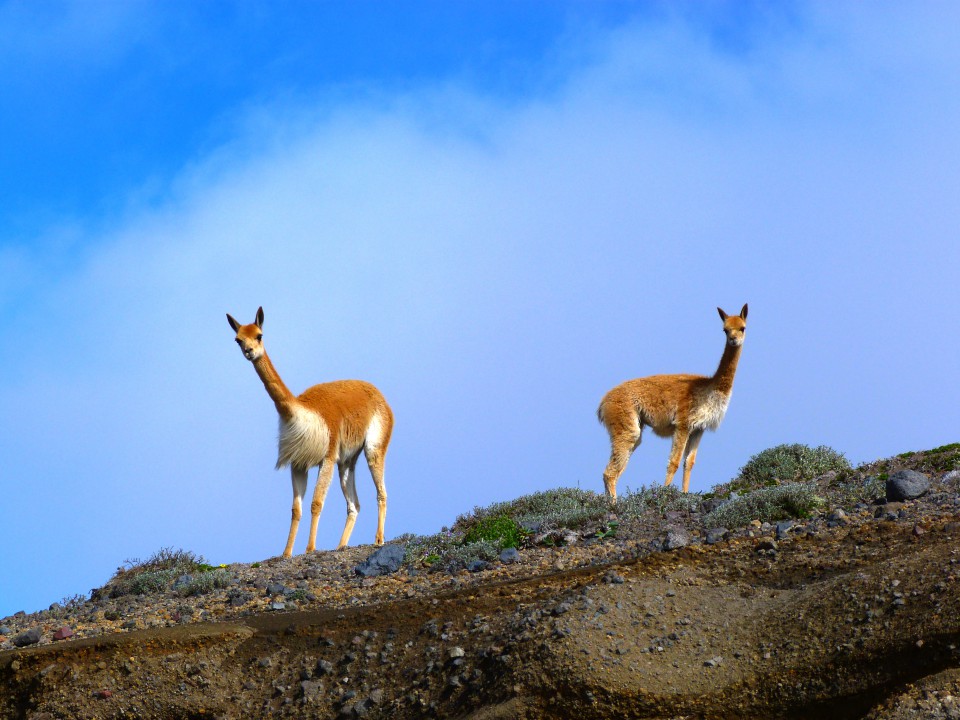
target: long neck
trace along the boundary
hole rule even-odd
[[[742,347],[742,346],[733,346],[726,342],[724,351],[717,370],[712,379],[715,388],[725,394],[729,394],[732,390],[735,375]]]
[[[278,413],[285,419],[291,418],[296,402],[296,398],[283,382],[265,351],[262,356],[252,362],[268,394],[274,402]]]

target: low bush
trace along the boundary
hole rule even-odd
[[[816,494],[815,486],[808,483],[791,483],[772,487],[766,487],[755,490],[745,495],[728,500],[703,517],[704,528],[725,527],[729,529],[744,527],[754,519],[764,522],[774,522],[787,519],[808,517],[813,510],[823,505],[825,501]]]
[[[146,560],[128,559],[104,587],[94,591],[94,595],[107,595],[113,598],[131,594],[139,595],[169,591],[177,579],[184,576],[191,576],[190,581],[181,588],[177,588],[177,592],[184,595],[199,594],[227,584],[229,577],[227,571],[208,565],[203,557],[182,549],[162,548]]]
[[[814,448],[801,444],[782,444],[765,450],[751,457],[740,470],[738,476],[728,483],[717,488],[717,494],[746,493],[762,488],[791,483],[803,483],[834,470],[839,473],[850,471],[852,467],[843,454],[827,446],[821,446]]]

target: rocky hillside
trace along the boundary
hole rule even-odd
[[[621,498],[615,507],[589,492],[557,491],[475,511],[432,538],[403,538],[375,554],[372,546],[213,568],[187,552],[162,551],[145,563],[133,563],[90,596],[0,620],[0,718],[423,718],[610,718],[960,718],[960,591],[960,444],[848,468],[841,463],[826,473],[816,452],[793,445],[770,450],[750,460],[736,480],[705,495],[684,495],[660,488]]]

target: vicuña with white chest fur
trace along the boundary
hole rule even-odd
[[[684,465],[683,492],[688,492],[690,474],[695,461],[699,443],[704,430],[717,430],[727,410],[744,338],[748,308],[745,303],[739,315],[730,316],[718,307],[726,339],[725,347],[717,372],[711,377],[687,374],[659,375],[630,380],[615,387],[604,396],[598,409],[598,418],[610,434],[611,456],[603,475],[606,493],[615,499],[617,481],[624,471],[631,454],[640,445],[643,426],[649,426],[660,437],[672,437],[672,446],[667,467],[665,484],[670,486],[681,463]]]
[[[310,467],[319,466],[319,473],[311,506],[311,526],[306,552],[315,550],[318,522],[332,477],[334,464],[338,465],[341,487],[348,506],[346,522],[337,550],[347,547],[360,507],[355,484],[355,468],[360,452],[364,452],[377,491],[378,521],[375,544],[383,545],[387,497],[384,481],[384,462],[393,427],[393,413],[380,391],[370,383],[358,380],[341,380],[316,385],[295,397],[280,378],[263,346],[263,309],[259,307],[254,324],[242,325],[227,313],[227,318],[245,357],[252,363],[279,415],[279,443],[277,469],[289,465],[291,469],[293,496],[291,524],[283,556],[290,558],[302,513],[302,503],[307,487],[307,474]]]

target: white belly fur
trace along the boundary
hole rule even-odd
[[[290,421],[280,420],[278,446],[278,457],[276,467],[278,469],[287,465],[304,469],[319,465],[327,454],[330,438],[329,427],[319,415],[297,407]]]

